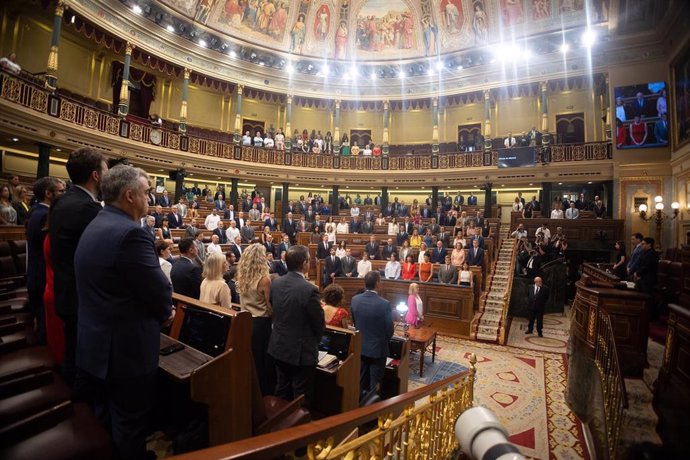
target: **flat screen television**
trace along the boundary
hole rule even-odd
[[[524,167],[533,167],[535,164],[536,155],[534,147],[515,147],[511,148],[498,149],[497,158],[498,167],[501,168]]]
[[[180,332],[179,341],[210,356],[215,357],[221,354],[225,351],[225,347],[231,324],[232,316],[220,314],[215,312],[203,309],[191,307],[186,307],[184,320]]]
[[[664,147],[668,145],[670,126],[667,110],[668,103],[666,82],[651,82],[634,85],[618,87],[614,89],[615,97],[612,109],[612,122],[613,136],[618,149],[632,149],[654,147]]]

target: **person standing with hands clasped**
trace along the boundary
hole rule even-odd
[[[542,277],[534,277],[534,286],[530,288],[528,297],[530,309],[531,312],[527,331],[524,333],[529,334],[533,333],[534,324],[536,318],[536,326],[539,337],[543,337],[543,319],[545,306],[549,296],[549,288],[543,285]]]

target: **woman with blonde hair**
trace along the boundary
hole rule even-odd
[[[413,326],[418,327],[422,325],[423,321],[423,303],[421,298],[419,295],[419,285],[416,283],[410,283],[408,290],[408,311],[406,315],[406,323]]]
[[[201,287],[199,300],[226,308],[231,308],[231,299],[230,290],[223,277],[227,264],[225,256],[221,253],[214,252],[208,255],[204,262]]]
[[[259,380],[262,393],[264,396],[273,394],[275,390],[275,374],[274,363],[267,351],[272,327],[272,306],[270,302],[271,279],[266,261],[266,250],[263,245],[256,243],[247,247],[243,252],[238,264],[235,284],[240,297],[240,303],[242,310],[247,311],[253,316],[252,345],[252,350],[255,366]]]

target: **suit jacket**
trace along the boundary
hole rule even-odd
[[[182,219],[182,218],[179,214],[175,214],[171,212],[167,216],[169,224],[169,228],[181,228],[183,224]]]
[[[385,260],[389,259],[391,253],[396,252],[397,252],[396,246],[394,245],[390,245],[390,246],[386,244],[383,248],[382,251],[382,255]]]
[[[382,212],[385,217],[389,217],[393,215],[394,213],[394,209],[389,205],[388,207],[384,208],[384,210]]]
[[[403,242],[409,239],[409,236],[407,232],[402,232],[404,233],[397,233],[396,237],[396,241],[398,246],[402,246]]]
[[[640,277],[636,286],[640,291],[650,294],[652,294],[657,283],[658,263],[658,255],[654,249],[642,250],[639,259],[635,273]]]
[[[255,232],[253,228],[248,225],[246,225],[240,229],[241,240],[243,244],[250,244],[254,243],[255,236]]]
[[[529,267],[529,262],[532,256],[528,257],[527,261],[525,264],[526,272],[528,277],[533,277],[539,274],[542,261],[542,257],[538,255],[535,255],[532,263],[532,267]]]
[[[218,210],[223,211],[226,209],[226,204],[225,200],[214,200],[214,208]]]
[[[286,218],[283,222],[282,225],[282,231],[290,237],[291,241],[293,240],[296,234],[296,222],[293,218],[292,223]]]
[[[30,290],[34,288],[38,289],[38,293],[42,296],[46,281],[45,264],[43,246],[45,237],[45,233],[42,229],[44,225],[49,211],[49,207],[42,204],[37,204],[32,209],[27,226],[26,236],[27,242],[27,288]]]
[[[171,202],[170,198],[162,195],[158,197],[157,202],[160,206],[165,207],[170,207],[171,203]]]
[[[358,262],[356,258],[352,256],[345,256],[341,258],[341,269],[343,277],[344,276],[350,273],[353,277],[356,273],[357,265]]]
[[[155,373],[158,368],[161,323],[171,315],[172,298],[172,288],[161,269],[152,241],[144,229],[121,210],[107,205],[84,231],[75,254],[76,281],[79,298],[78,342],[76,359],[79,368],[98,378],[115,377],[134,377]]]
[[[324,259],[330,256],[330,249],[333,245],[333,243],[329,242],[325,248],[324,244],[322,240],[317,247],[317,259]]]
[[[484,237],[480,235],[476,235],[470,238],[470,249],[472,248],[473,240],[477,239],[479,242],[479,248],[484,249]]]
[[[264,227],[268,226],[269,227],[271,231],[276,231],[277,227],[276,221],[275,219],[267,218],[264,222]]]
[[[287,267],[282,260],[273,260],[271,268],[272,272],[278,274],[276,275],[282,276],[288,273],[287,268]]]
[[[277,251],[277,255],[280,255],[283,251],[287,252],[289,248],[284,242],[281,242],[278,246]]]
[[[444,264],[445,262],[445,258],[447,254],[447,250],[445,246],[440,249],[437,247],[431,251],[431,262],[434,263]]]
[[[432,214],[428,207],[426,207],[421,210],[421,214],[423,218],[431,218],[432,216]]]
[[[447,269],[445,263],[440,265],[438,273],[438,282],[444,284],[457,284],[458,275],[456,267],[452,265],[448,265]]]
[[[237,218],[237,214],[235,210],[230,211],[229,209],[225,209],[225,210],[223,214],[223,219],[226,220],[234,220]]]
[[[270,300],[273,307],[273,320],[272,331],[267,352],[276,359],[288,364],[298,366],[315,366],[318,358],[318,346],[325,328],[324,313],[320,303],[319,289],[313,284],[307,281],[299,272],[290,272],[272,281]]]
[[[200,231],[199,229],[190,225],[186,227],[185,232],[185,237],[188,237],[195,238],[198,231]],[[223,232],[224,234],[224,229]]]
[[[149,206],[155,206],[157,203],[157,198],[155,194],[153,193],[148,193],[147,196],[147,201]]]
[[[437,223],[432,223],[434,224],[429,224],[426,228],[430,229],[433,236],[439,233],[440,231],[440,225]]]
[[[96,202],[81,188],[73,186],[68,191],[53,207],[49,230],[50,236],[51,252],[54,275],[55,306],[58,314],[63,320],[76,320],[78,313],[78,298],[74,265],[74,255],[83,232],[89,224],[102,209],[101,203]]]
[[[484,251],[481,247],[476,249],[476,256],[475,254],[475,250],[473,246],[472,248],[468,249],[468,257],[467,261],[469,265],[483,266],[484,256]]]
[[[379,259],[379,247],[380,247],[378,242],[373,242],[375,243],[368,242],[365,246],[365,250],[371,259]]]
[[[436,235],[437,239],[443,242],[444,247],[448,247],[450,242],[450,233],[446,231],[442,232],[440,232]]]
[[[231,243],[229,247],[229,250],[233,252],[236,258],[236,262],[237,260],[239,262],[242,253],[241,248],[236,245]]]
[[[217,228],[213,230],[213,234],[218,236],[219,238],[219,244],[227,244],[227,235],[225,229],[221,230],[220,228]]]
[[[366,234],[370,234],[374,233],[375,227],[374,223],[370,221],[365,221],[361,226],[360,232]]]
[[[342,266],[340,258],[336,256],[329,256],[324,259],[324,286],[330,284],[331,280],[330,275],[334,273],[336,277],[342,276]]]
[[[372,291],[365,291],[364,293],[354,296],[351,302],[351,309],[353,320],[362,337],[362,356],[373,358],[385,358],[389,355],[388,343],[393,334],[393,323],[391,306],[389,301],[381,297],[376,293]]]
[[[189,259],[185,257],[180,257],[173,265],[171,272],[171,279],[173,287],[175,293],[181,294],[192,298],[199,299],[200,293],[200,287],[202,279],[202,271],[200,267]]]
[[[350,226],[349,227],[350,233],[359,233],[361,232],[361,228],[362,222],[358,220],[356,221],[352,220],[354,221],[350,222]]]
[[[477,197],[473,195],[469,197],[468,196],[467,204],[471,206],[477,205]]]
[[[549,297],[549,288],[543,284],[535,298],[535,285],[530,285],[528,289],[528,298],[529,306],[537,311],[544,311],[547,302]]]

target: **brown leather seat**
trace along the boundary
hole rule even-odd
[[[0,458],[8,460],[30,460],[39,458],[43,460],[77,460],[110,459],[112,455],[112,444],[109,436],[87,406],[82,404],[63,403],[57,407],[39,414],[30,421],[18,422],[11,430],[0,430]]]

